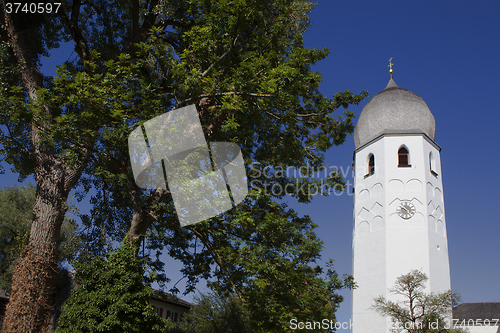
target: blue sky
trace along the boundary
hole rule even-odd
[[[422,97],[432,111],[436,121],[436,143],[442,148],[441,157],[452,288],[462,294],[463,302],[500,302],[500,289],[498,285],[500,248],[498,238],[500,231],[500,215],[495,214],[499,201],[500,174],[497,170],[500,160],[495,151],[500,141],[499,85],[500,23],[500,3],[493,1],[364,1],[336,1],[322,0],[310,14],[312,24],[305,36],[305,45],[309,47],[329,47],[331,54],[313,68],[323,74],[322,92],[328,96],[346,89],[356,92],[366,89],[371,95],[357,107],[349,108],[358,116],[366,103],[377,93],[384,89],[388,81],[388,58],[393,57],[394,81],[402,88],[408,89]],[[318,197],[309,205],[293,205],[300,213],[309,215],[319,226],[318,232],[325,243],[324,257],[336,259],[336,268],[339,273],[350,273],[352,268],[352,220],[353,196],[343,195],[330,197]],[[326,156],[327,163],[346,169],[351,166],[354,141],[351,135],[345,144],[331,149]],[[338,321],[348,321],[350,317],[350,292],[345,292],[346,300],[337,313]]]
[[[306,47],[329,47],[331,54],[313,68],[323,74],[322,92],[328,96],[346,89],[356,92],[366,90],[371,94],[360,106],[349,108],[358,116],[366,103],[388,83],[388,58],[393,57],[395,82],[402,88],[409,89],[423,98],[436,118],[436,143],[442,148],[441,157],[452,288],[461,293],[464,302],[500,301],[500,290],[498,286],[500,246],[498,240],[500,233],[500,216],[497,212],[500,185],[499,158],[495,152],[500,139],[500,116],[498,103],[500,68],[499,63],[500,3],[493,1],[479,1],[471,2],[442,0],[436,1],[419,0],[399,1],[339,1],[321,0],[311,14],[311,26],[305,36]],[[345,193],[328,197],[317,196],[311,204],[301,205],[290,198],[287,202],[300,213],[309,215],[319,226],[318,233],[325,243],[324,259],[335,259],[337,271],[342,274],[351,272],[352,250],[352,219],[353,197]],[[351,166],[354,147],[353,137],[349,136],[345,144],[331,149],[326,155],[326,163],[348,172],[346,180],[352,182]],[[56,64],[62,64],[71,54],[71,46],[66,45],[43,61],[43,72],[52,76]],[[337,313],[337,319],[342,322],[350,319],[350,292],[343,292],[346,300]],[[0,176],[0,186],[9,186],[17,182],[17,176],[7,173]],[[177,282],[180,265],[169,262],[168,267],[174,272],[172,282]]]

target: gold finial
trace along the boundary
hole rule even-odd
[[[388,67],[390,68],[389,72],[392,76],[393,71],[392,67],[394,64],[392,62],[393,57],[392,56],[389,60],[389,64]]]

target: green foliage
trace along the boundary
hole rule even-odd
[[[346,277],[340,278],[333,268],[332,262],[328,263],[326,272],[316,261],[320,259],[323,243],[314,232],[316,225],[307,217],[300,217],[285,205],[274,203],[264,193],[252,192],[249,197],[235,209],[227,212],[217,218],[185,228],[176,228],[172,231],[164,230],[161,224],[155,227],[161,233],[155,237],[168,245],[170,255],[182,261],[184,265],[182,272],[188,278],[187,286],[195,286],[199,279],[206,278],[209,282],[209,287],[224,296],[233,291],[243,299],[256,325],[253,331],[285,331],[290,328],[289,321],[294,318],[304,321],[310,320],[335,319],[335,312],[343,298],[336,293],[339,289],[353,287],[352,278]]]
[[[263,331],[284,330],[289,319],[333,318],[341,298],[335,291],[352,285],[349,278],[340,279],[331,267],[326,270],[317,264],[323,244],[315,233],[316,225],[307,217],[300,217],[285,205],[277,204],[288,192],[303,203],[312,201],[311,188],[344,190],[346,185],[337,170],[329,170],[326,179],[319,180],[309,172],[303,177],[289,176],[281,170],[308,167],[313,170],[325,169],[323,153],[332,146],[342,144],[353,129],[353,113],[346,110],[367,96],[366,91],[356,95],[347,90],[328,97],[319,92],[322,75],[310,68],[327,56],[330,50],[304,48],[302,35],[310,24],[308,14],[315,4],[307,0],[137,1],[96,0],[91,2],[61,1],[61,15],[36,22],[37,28],[44,28],[38,43],[27,44],[27,52],[36,60],[60,40],[75,41],[75,54],[58,69],[56,78],[43,77],[34,94],[29,95],[24,81],[26,70],[15,56],[5,30],[0,28],[0,126],[0,158],[13,165],[22,178],[34,172],[39,144],[55,152],[47,160],[56,161],[66,168],[85,171],[78,185],[77,200],[86,195],[91,187],[96,188],[91,214],[82,217],[85,247],[95,256],[106,252],[106,245],[123,239],[129,232],[137,239],[144,239],[145,255],[157,256],[147,263],[161,281],[167,281],[159,256],[164,248],[184,265],[182,272],[188,280],[187,292],[192,291],[201,278],[208,280],[211,288],[222,293],[238,293],[254,316],[260,316],[258,329]],[[245,201],[233,209],[209,220],[186,228],[180,228],[169,191],[140,189],[134,183],[127,146],[128,135],[144,122],[169,110],[195,103],[207,141],[237,142],[242,151],[250,178],[250,193]],[[140,226],[130,230],[133,216]],[[37,143],[33,141],[33,130],[39,134]],[[27,28],[24,38],[32,38]],[[272,191],[276,186],[287,191]],[[82,259],[82,265],[94,261]],[[95,297],[107,297],[96,292]]]
[[[99,256],[93,258],[89,256],[84,260],[74,263],[75,271],[76,288],[72,290],[71,296],[63,305],[63,311],[57,323],[57,332],[117,332],[161,332],[167,328],[167,321],[160,318],[148,302],[152,293],[151,288],[145,284],[144,273],[144,263],[135,255],[136,250],[132,248],[126,239],[120,248],[110,253],[104,258]]]
[[[461,329],[454,328],[451,320],[452,316],[452,306],[456,306],[460,299],[459,295],[454,292],[448,291],[440,293],[424,293],[425,284],[428,279],[425,273],[418,270],[414,270],[409,273],[401,276],[397,278],[395,286],[390,290],[392,294],[402,296],[404,300],[395,302],[386,299],[382,296],[375,298],[375,303],[373,308],[381,314],[390,317],[394,324],[393,332],[424,333],[463,333]]]
[[[12,274],[20,254],[28,242],[31,225],[36,191],[34,185],[28,184],[29,185],[7,187],[0,190],[0,288],[5,290],[10,291],[11,285]],[[77,223],[68,215],[64,220],[61,229],[61,241],[59,245],[59,253],[61,261],[70,260],[75,256],[81,244],[77,231]],[[76,213],[76,207],[71,205],[71,212]]]
[[[226,332],[229,333],[244,333],[257,332],[251,327],[254,327],[249,311],[237,295],[233,294],[226,296],[211,293],[202,295],[196,299],[196,303],[184,317],[182,323],[180,323],[176,329],[169,331],[169,333],[179,332],[214,333]]]

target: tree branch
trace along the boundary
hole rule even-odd
[[[215,61],[202,73],[201,77],[205,77],[211,70],[213,68],[225,58],[233,49],[233,48],[236,44],[236,42],[239,36],[239,33],[233,40],[232,44],[231,45],[228,50],[227,50]]]
[[[133,0],[132,3],[132,18],[131,35],[133,39],[137,34],[139,30],[139,0]]]
[[[79,14],[81,6],[81,0],[74,0],[72,5],[71,18],[68,18],[65,12],[62,10],[58,13],[62,21],[67,27],[69,29],[79,51],[83,61],[90,60],[90,51],[87,43],[82,34],[80,29],[78,25]],[[90,72],[90,68],[88,67],[86,72]]]
[[[249,96],[254,97],[275,97],[275,95],[273,94],[264,94],[247,92],[227,91],[229,92],[214,93],[216,94],[201,95],[183,100],[176,103],[176,107],[194,102],[195,100],[199,100],[203,98],[211,98],[224,96],[229,95]]]
[[[191,229],[200,239],[205,245],[212,254],[213,259],[215,260],[224,273],[224,274],[232,286],[235,291],[242,302],[244,302],[244,298],[239,289],[240,288],[237,288],[222,261],[216,250],[213,247],[213,246],[208,239],[205,239],[202,234],[193,228],[194,229]]]

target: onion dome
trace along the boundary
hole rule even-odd
[[[383,134],[424,134],[434,141],[435,134],[435,119],[424,100],[416,94],[406,89],[399,88],[392,77],[392,69],[390,70],[391,76],[388,84],[384,90],[373,97],[365,106],[362,111],[355,128],[354,135],[355,145],[356,149],[366,144],[372,140]]]

